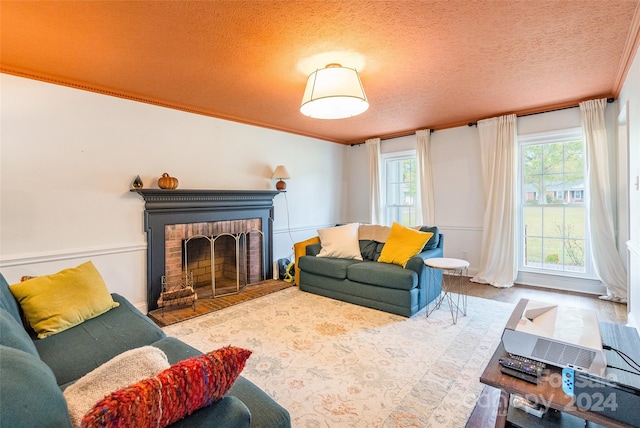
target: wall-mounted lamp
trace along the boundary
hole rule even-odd
[[[358,72],[354,69],[335,64],[328,64],[324,69],[319,69],[310,74],[303,97],[300,109],[301,113],[312,118],[325,119],[337,119],[346,118],[358,115],[364,112],[370,107],[362,85]]]
[[[277,166],[272,176],[273,179],[277,179],[279,180],[276,184],[276,189],[279,191],[284,191],[286,188],[286,184],[285,179],[290,179],[290,176],[285,166],[281,165],[280,165],[278,166]]]

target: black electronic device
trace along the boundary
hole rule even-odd
[[[525,361],[521,359],[510,357],[500,357],[499,362],[502,367],[524,373],[528,375],[533,376],[537,378],[540,377],[544,368],[544,364],[532,361],[531,362]]]
[[[607,368],[603,377],[577,370],[573,372],[573,399],[576,406],[583,409],[602,414],[608,417],[640,428],[640,419],[638,411],[640,407],[640,371],[637,366],[640,361],[640,338],[636,329],[624,325],[601,323],[600,327],[606,351]]]
[[[502,373],[506,374],[536,385],[539,384],[540,377],[513,369],[503,366],[500,369]]]

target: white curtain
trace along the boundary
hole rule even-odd
[[[511,287],[517,275],[515,226],[516,220],[515,194],[516,190],[516,144],[517,138],[516,115],[508,115],[484,120],[478,122],[478,128],[480,137],[484,198],[484,214],[481,258],[478,274],[470,281],[490,284],[496,287]]]
[[[381,210],[382,204],[381,205],[380,164],[380,138],[374,138],[365,140],[365,145],[367,149],[369,162],[370,205],[371,221],[372,224],[383,224],[383,214]]]
[[[611,185],[604,113],[606,106],[606,99],[584,101],[579,104],[581,112],[583,128],[585,137],[587,160],[587,171],[589,183],[589,226],[591,242],[591,250],[596,271],[600,279],[607,288],[608,294],[603,299],[618,301],[627,301],[627,287],[626,272],[616,247],[613,215],[612,196],[613,189]]]
[[[421,225],[435,225],[435,212],[434,191],[431,155],[431,144],[430,140],[431,132],[428,128],[427,130],[420,130],[416,131],[416,137],[417,141],[416,148],[417,172],[417,191],[416,193],[418,201],[418,209],[416,215],[416,224]]]

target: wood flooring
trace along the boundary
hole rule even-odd
[[[496,288],[489,285],[479,284],[468,282],[467,287],[469,295],[492,300],[516,304],[522,298],[556,303],[563,305],[588,309],[595,311],[600,321],[619,324],[627,324],[627,304],[616,303],[600,300],[598,296],[518,285],[510,288]],[[489,402],[489,406],[478,406],[474,410],[467,423],[466,428],[485,428],[494,426],[500,394],[500,390],[486,385],[478,402],[485,404]]]
[[[166,308],[165,310],[157,309],[151,311],[147,314],[156,324],[162,327],[189,319],[231,306],[239,303],[266,295],[292,286],[294,284],[276,280],[267,280],[257,284],[249,285],[243,288],[237,294],[229,294],[214,298],[211,287],[199,287],[195,289],[198,295],[198,299],[194,308],[190,305]],[[224,289],[216,291],[224,293]]]

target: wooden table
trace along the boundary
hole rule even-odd
[[[495,427],[505,427],[511,394],[516,394],[544,405],[548,408],[554,409],[577,417],[584,420],[593,422],[607,427],[622,428],[630,428],[630,425],[614,420],[603,415],[586,410],[581,410],[574,405],[573,398],[563,393],[561,385],[561,369],[553,366],[548,366],[539,385],[533,384],[505,374],[501,373],[498,359],[503,356],[508,356],[501,342],[479,379],[481,383],[500,389],[501,392]]]

